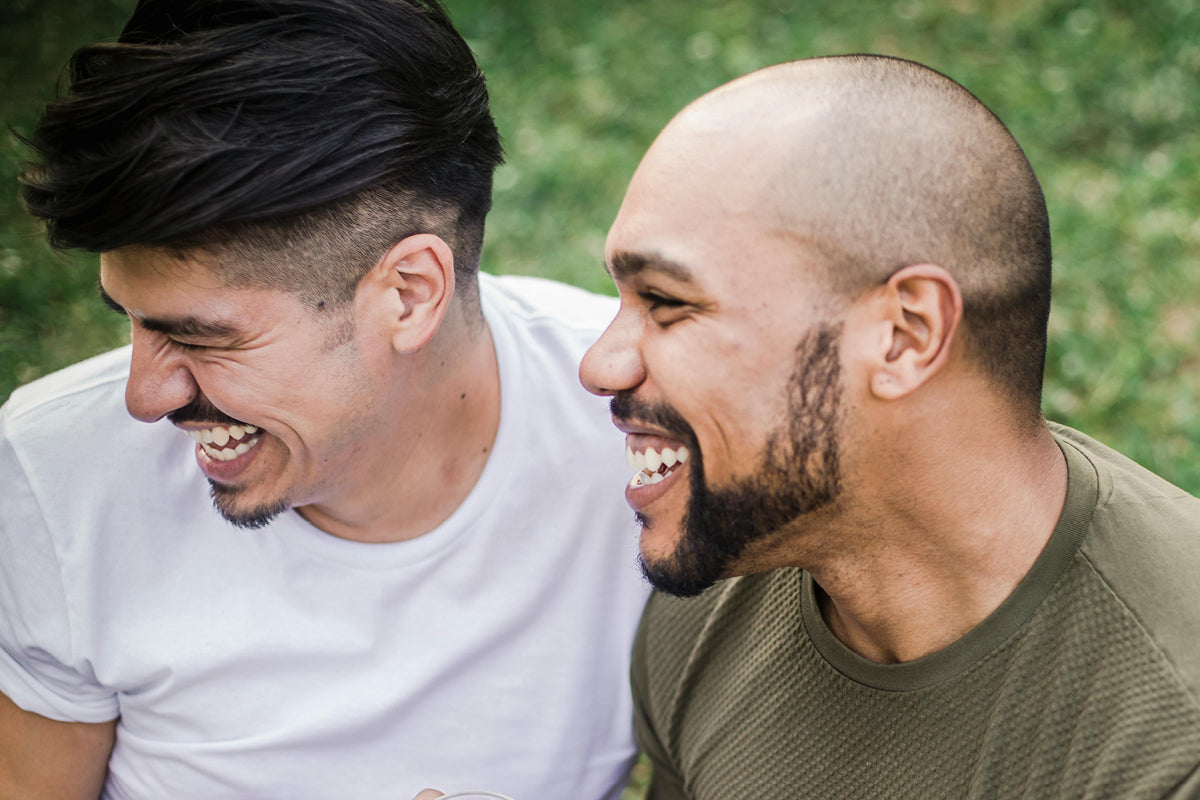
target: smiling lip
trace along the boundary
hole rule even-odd
[[[202,472],[213,482],[229,483],[245,471],[258,455],[263,434],[256,426],[243,424],[213,426],[200,429],[183,429],[196,442],[195,457]]]
[[[686,470],[685,466],[690,457],[690,451],[681,441],[654,433],[646,433],[646,429],[635,426],[628,426],[626,441],[626,459],[634,473],[625,490],[626,501],[635,511],[641,511],[668,492]]]

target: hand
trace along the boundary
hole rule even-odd
[[[424,789],[412,800],[434,800],[443,796],[443,793],[433,789]]]

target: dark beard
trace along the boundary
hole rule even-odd
[[[807,334],[796,346],[796,365],[787,387],[788,407],[786,419],[767,439],[759,466],[753,474],[716,489],[707,487],[702,458],[693,430],[672,407],[662,405],[646,406],[625,395],[614,396],[612,403],[613,417],[635,418],[659,426],[686,445],[690,453],[690,495],[681,538],[670,556],[652,561],[640,557],[643,574],[656,589],[678,596],[696,596],[727,574],[729,568],[752,543],[776,533],[800,517],[831,505],[841,493],[837,429],[840,414],[841,374],[838,345],[841,324],[823,324]]]
[[[210,481],[210,493],[215,509],[230,523],[240,528],[253,530],[263,528],[272,522],[291,507],[284,501],[247,510],[235,509],[234,502],[240,490]]]

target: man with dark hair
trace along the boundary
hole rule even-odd
[[[1003,124],[961,85],[913,62],[867,55],[798,61],[754,73],[706,95],[682,111],[655,141],[634,176],[607,242],[607,265],[623,297],[619,314],[584,359],[580,374],[591,391],[610,396],[613,420],[625,433],[633,476],[625,495],[640,519],[642,568],[655,586],[635,644],[633,675],[638,738],[654,764],[653,800],[753,798],[1200,798],[1200,501],[1084,435],[1044,420],[1039,408],[1050,288],[1050,239],[1042,192],[1025,157]]]
[[[39,157],[21,177],[24,200],[57,247],[98,251],[102,300],[130,320],[133,344],[18,389],[0,414],[0,798],[408,798],[424,786],[483,787],[523,798],[617,798],[634,752],[627,681],[628,651],[647,590],[637,573],[628,510],[610,491],[622,479],[618,436],[575,378],[579,359],[615,309],[615,302],[546,281],[478,275],[478,260],[500,146],[482,78],[467,46],[434,0],[141,0],[118,42],[82,48],[72,60],[70,91],[50,105],[29,141]]]

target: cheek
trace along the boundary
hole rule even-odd
[[[191,368],[192,373],[203,394],[221,409],[231,411],[226,405],[235,403],[240,407],[251,404],[255,395],[255,370],[242,363],[233,360],[213,357],[195,360]]]
[[[787,350],[772,356],[740,339],[709,339],[701,343],[663,342],[645,348],[644,355],[648,372],[661,399],[676,409],[693,428],[703,455],[707,479],[718,483],[754,469],[759,462],[767,438],[785,416],[787,405],[787,382],[793,367],[793,353]]]
[[[214,405],[234,417],[257,423],[279,435],[297,420],[308,417],[316,419],[327,415],[339,407],[337,385],[331,385],[325,366],[319,362],[298,360],[295,367],[252,360],[214,359],[196,366],[194,373],[201,390]]]
[[[343,441],[349,438],[370,438],[364,435],[386,421],[379,418],[379,409],[393,409],[399,414],[399,399],[388,394],[389,390],[357,357],[350,355],[342,358],[333,353],[331,358],[322,360],[318,371],[306,371],[308,379],[295,388],[298,394],[297,402],[307,409],[307,424],[329,429],[327,434],[332,440]]]

